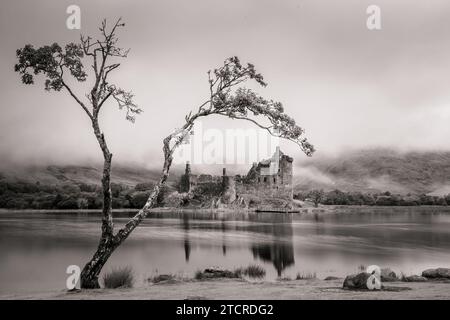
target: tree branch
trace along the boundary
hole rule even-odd
[[[70,87],[66,84],[62,78],[61,79],[63,85],[69,93],[83,109],[92,121],[93,118],[93,116],[91,113],[85,105],[73,92]]]

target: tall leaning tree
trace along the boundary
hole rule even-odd
[[[81,44],[68,44],[64,50],[57,44],[34,49],[30,44],[17,51],[19,62],[14,69],[22,74],[22,81],[26,84],[33,84],[33,74],[43,74],[47,77],[45,89],[59,91],[64,88],[84,110],[92,122],[93,129],[104,156],[104,168],[102,182],[104,199],[101,237],[97,249],[92,258],[84,267],[81,274],[81,288],[99,288],[98,277],[103,267],[116,248],[124,241],[149,213],[168,177],[175,150],[183,143],[192,130],[196,120],[213,115],[248,121],[265,130],[272,135],[292,141],[308,156],[312,155],[314,148],[304,136],[304,130],[296,124],[295,120],[285,114],[281,103],[265,99],[254,92],[238,86],[247,81],[253,81],[262,86],[266,86],[262,75],[256,71],[252,64],[243,65],[236,56],[226,59],[221,67],[208,71],[209,96],[192,112],[185,116],[183,125],[163,139],[164,162],[160,179],[155,185],[144,207],[119,230],[114,232],[110,183],[111,161],[112,155],[107,147],[105,138],[99,127],[98,118],[100,109],[108,98],[113,97],[118,103],[120,108],[126,108],[128,120],[134,121],[134,116],[142,111],[132,100],[133,95],[107,82],[107,76],[113,70],[119,67],[118,63],[107,64],[111,57],[126,57],[127,51],[117,47],[116,29],[125,25],[119,20],[108,33],[105,20],[100,28],[102,40],[81,37]],[[90,57],[93,62],[92,67],[95,74],[95,84],[87,96],[89,104],[83,102],[77,97],[64,79],[64,70],[68,70],[71,76],[80,81],[85,81],[87,77],[81,58]]]
[[[240,87],[243,82],[252,81],[263,87],[267,85],[261,74],[257,72],[253,64],[242,65],[239,58],[235,56],[225,60],[222,66],[216,69],[208,71],[208,78],[209,96],[196,109],[185,116],[183,125],[163,139],[164,162],[161,177],[150,194],[144,206],[115,236],[118,244],[124,241],[146,216],[157,200],[158,195],[167,180],[175,151],[188,137],[192,131],[195,121],[201,118],[211,116],[220,116],[232,119],[248,121],[272,135],[295,143],[307,156],[311,156],[315,151],[314,147],[304,136],[304,129],[297,125],[294,119],[287,115],[284,111],[283,105],[279,102],[265,99],[251,90]]]

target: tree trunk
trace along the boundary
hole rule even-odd
[[[86,264],[81,273],[81,288],[86,289],[96,289],[100,288],[100,285],[98,279],[100,273],[103,267],[112,253],[116,247],[112,244],[107,242],[103,243],[101,242],[98,247],[92,259]]]
[[[157,198],[168,177],[173,158],[173,150],[181,144],[181,140],[177,141],[173,149],[169,148],[173,135],[166,137],[163,142],[163,149],[165,158],[161,178],[155,186],[146,203],[142,209],[132,218],[128,221],[124,227],[118,231],[116,235],[113,234],[113,228],[110,181],[111,160],[112,156],[109,152],[103,136],[100,132],[97,125],[94,122],[94,130],[104,153],[105,159],[102,183],[104,199],[102,226],[102,235],[96,252],[91,260],[86,264],[81,273],[81,288],[89,289],[100,288],[98,277],[103,267],[113,252],[122,242],[126,240],[131,233],[147,215],[150,209],[156,201]]]
[[[101,236],[97,250],[91,260],[86,264],[81,273],[81,288],[99,288],[100,286],[98,280],[99,273],[109,257],[117,246],[114,241],[113,232],[112,203],[111,181],[110,177],[111,173],[112,155],[109,151],[104,136],[101,132],[97,121],[94,118],[93,123],[93,129],[103,153],[104,159],[102,182],[103,203],[102,214],[102,231]]]
[[[102,237],[96,252],[91,260],[86,264],[81,273],[81,288],[88,289],[93,289],[100,288],[98,277],[103,267],[116,248],[123,242],[148,214],[148,210],[152,207],[155,202],[162,187],[167,179],[171,162],[171,158],[169,161],[165,161],[163,173],[159,181],[155,186],[144,207],[114,236],[108,237],[103,237],[103,226],[102,229]]]

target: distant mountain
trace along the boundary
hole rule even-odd
[[[387,191],[403,194],[411,193],[415,194],[422,193],[437,195],[445,195],[450,194],[450,152],[408,152],[404,153],[386,149],[372,149],[355,151],[335,156],[315,156],[299,163],[295,161],[294,176],[294,190],[298,192],[315,189],[372,192],[382,192]],[[94,184],[99,185],[102,175],[102,166],[60,166],[52,165],[50,166],[17,167],[0,170],[0,180],[31,182],[39,182],[44,185],[60,185],[74,183]],[[160,169],[147,169],[136,166],[122,166],[117,164],[113,166],[112,177],[113,182],[131,187],[143,183],[154,183],[160,178]],[[173,167],[168,181],[173,182],[178,180],[184,169],[182,165]],[[218,174],[222,174],[218,167],[213,170],[209,167],[205,168],[199,166],[192,169],[197,173],[212,171]]]
[[[380,192],[388,191],[401,194],[414,193],[430,193],[434,195],[450,194],[450,152],[399,152],[387,149],[371,149],[355,151],[333,157],[313,157],[295,168],[295,191],[301,191],[322,188],[326,190],[339,189],[343,191]]]
[[[58,185],[72,183],[81,183],[97,185],[101,184],[102,170],[101,166],[78,166],[74,165],[66,166],[61,166],[51,165],[49,166],[39,166],[19,167],[4,169],[0,172],[0,178],[9,181],[18,181],[35,183],[38,182],[44,185]],[[122,166],[114,166],[112,172],[112,182],[132,187],[140,183],[154,183],[160,178],[160,170],[151,170],[140,167]]]

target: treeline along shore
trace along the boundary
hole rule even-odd
[[[90,210],[102,208],[102,193],[100,185],[81,183],[70,183],[54,185],[19,181],[10,181],[0,180],[0,208],[9,209],[64,210]],[[424,194],[395,194],[388,191],[375,193],[349,192],[338,190],[327,191],[317,190],[306,191],[294,193],[294,198],[297,205],[302,207],[299,203],[313,204],[327,206],[446,206],[450,204],[450,194],[445,196],[436,196]],[[153,183],[138,183],[133,187],[121,184],[112,183],[113,209],[140,209],[145,203],[153,187]],[[155,207],[171,207],[166,201],[168,194],[178,191],[178,186],[174,183],[166,186],[159,196]]]
[[[54,185],[50,185],[42,184],[38,182],[34,183],[17,181],[13,182],[5,181],[0,181],[0,208],[15,209],[38,209],[42,210],[51,209],[59,209],[63,210],[72,209],[101,209],[103,204],[101,186],[93,184],[79,183],[69,183]],[[122,184],[112,183],[113,207],[119,209],[123,208],[136,209],[142,208],[146,201],[153,187],[153,183],[140,183],[132,187]],[[160,205],[164,195],[163,191],[158,199]]]
[[[406,194],[395,194],[388,191],[382,192],[365,193],[361,192],[347,192],[335,189],[331,191],[313,190],[294,194],[294,199],[305,201],[309,201],[316,204],[329,205],[342,205],[351,206],[355,205],[378,206],[446,206],[450,204],[450,193],[444,196],[440,196],[425,194],[414,194],[410,193]]]

